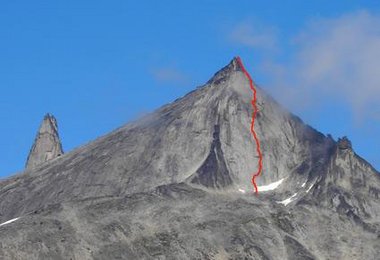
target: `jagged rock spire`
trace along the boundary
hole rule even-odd
[[[54,116],[50,114],[46,114],[41,124],[33,145],[28,156],[26,164],[26,169],[31,169],[45,162],[55,158],[63,154],[63,150],[59,136],[57,122]]]
[[[341,151],[342,150],[352,149],[352,144],[350,140],[345,136],[343,138],[339,138],[338,141],[338,147]]]

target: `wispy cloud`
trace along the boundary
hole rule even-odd
[[[277,39],[275,31],[273,28],[263,25],[257,22],[249,21],[245,21],[232,28],[232,29],[229,35],[229,40],[233,43],[244,46],[248,47],[274,50],[277,46]]]
[[[380,94],[380,16],[374,15],[366,11],[362,11],[331,19],[317,19],[304,28],[294,41],[296,51],[288,62],[284,63],[269,62],[265,65],[269,73],[274,75],[272,84],[276,86],[276,90],[285,93],[282,97],[287,104],[300,103],[312,107],[324,97],[341,102],[350,108],[355,119],[359,118],[362,120],[379,118],[380,108],[379,98]]]
[[[173,83],[182,84],[187,82],[188,80],[188,76],[184,73],[177,69],[172,67],[160,67],[162,68],[157,68],[152,70],[151,72],[155,80],[162,83]]]

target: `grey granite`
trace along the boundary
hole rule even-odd
[[[256,197],[251,182],[252,173],[257,169],[256,147],[250,132],[252,91],[237,62],[233,60],[203,86],[143,118],[128,124],[82,147],[0,182],[0,224],[18,217],[14,222],[0,226],[0,259],[290,259],[377,259],[380,252],[380,174],[368,163],[355,153],[347,141],[339,143],[302,122],[299,118],[289,112],[258,87],[258,99],[261,108],[255,125],[264,155],[264,171],[258,182],[260,187],[284,179],[275,190],[261,192]]]

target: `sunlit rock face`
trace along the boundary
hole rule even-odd
[[[54,118],[49,116],[44,120],[28,160],[26,174],[20,174],[0,182],[0,255],[0,259],[279,259],[372,259],[380,253],[380,206],[379,202],[380,180],[378,172],[354,152],[350,141],[346,137],[336,141],[307,125],[276,102],[260,87],[256,86],[259,111],[256,120],[255,129],[260,141],[263,154],[263,173],[257,180],[260,194],[255,195],[251,180],[258,167],[257,148],[250,131],[252,116],[252,93],[247,78],[234,58],[228,65],[216,73],[207,83],[181,98],[84,146],[63,155]]]
[[[27,159],[26,165],[26,169],[30,170],[48,161],[58,157],[62,155],[63,151],[61,143],[58,132],[58,127],[57,122],[54,116],[47,114],[44,118],[42,122],[30,152]]]

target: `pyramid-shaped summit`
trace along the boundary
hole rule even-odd
[[[48,188],[52,198],[63,199],[103,195],[118,195],[151,190],[156,186],[182,182],[200,185],[204,187],[234,192],[240,190],[250,193],[254,191],[251,180],[258,167],[257,147],[250,130],[253,108],[251,103],[253,94],[250,88],[249,82],[239,65],[238,58],[234,58],[229,64],[218,72],[203,86],[170,104],[162,107],[139,121],[133,122],[89,144],[67,154],[59,160],[44,164],[43,169],[29,172],[46,181],[46,186],[66,187],[60,191]],[[261,106],[255,124],[255,130],[261,142],[263,157],[263,171],[257,182],[259,186],[265,186],[278,181],[283,180],[276,194],[289,193],[305,182],[312,183],[326,171],[326,166],[336,145],[334,141],[308,126],[281,106],[257,86],[257,102]],[[44,119],[28,159],[28,170],[62,154],[55,117],[47,115]],[[76,178],[62,179],[58,173],[51,174],[52,169],[63,169],[65,174]],[[30,190],[29,196],[32,200],[34,191]],[[55,192],[60,192],[60,196],[56,197]]]
[[[253,108],[251,103],[253,95],[249,81],[235,57],[228,65],[218,72],[204,85],[172,103],[164,106],[143,118],[128,124],[90,143],[53,160],[62,153],[56,122],[52,116],[45,117],[28,160],[28,172],[0,182],[0,258],[11,259],[254,259],[371,259],[380,253],[378,242],[380,226],[380,179],[377,171],[355,153],[348,141],[336,141],[307,125],[276,102],[261,88],[257,86],[257,101],[260,108],[255,124],[255,131],[260,139],[263,156],[263,173],[257,180],[260,195],[255,197],[251,179],[258,166],[257,147],[250,130]],[[354,250],[359,244],[361,249]]]

